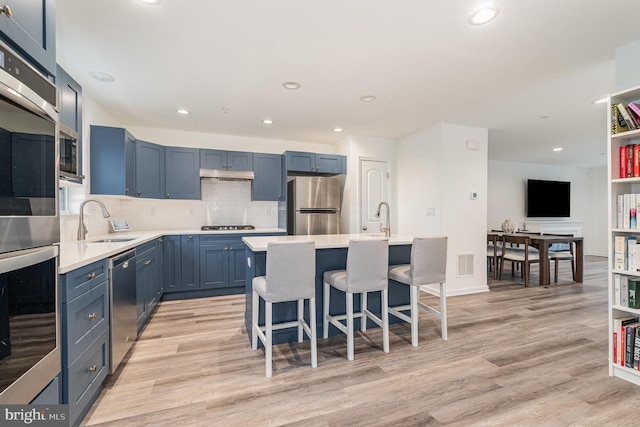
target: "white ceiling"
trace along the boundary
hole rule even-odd
[[[493,159],[591,167],[605,164],[606,128],[606,105],[592,105],[592,101],[615,91],[615,49],[640,38],[640,0],[397,0],[164,0],[157,6],[146,5],[137,0],[57,0],[57,61],[123,125],[165,128],[332,144],[351,134],[396,139],[439,122],[489,128],[489,157]],[[500,8],[500,16],[485,26],[469,26],[468,17],[477,7],[490,3]],[[91,70],[113,74],[115,83],[100,83],[89,77]],[[293,91],[282,88],[283,81],[299,81],[301,88]],[[376,102],[364,103],[358,99],[364,95],[376,95]],[[188,117],[174,113],[178,107],[193,111]],[[274,125],[263,125],[263,118],[273,119]],[[558,154],[551,150],[558,145],[565,149]],[[338,126],[345,130],[340,134],[332,130]]]

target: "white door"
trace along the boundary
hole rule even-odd
[[[360,164],[360,227],[362,233],[379,233],[381,224],[386,224],[386,217],[387,213],[385,209],[382,210],[380,218],[376,218],[375,214],[378,206],[381,201],[388,201],[388,166],[386,161],[361,159]]]

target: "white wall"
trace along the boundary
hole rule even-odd
[[[508,219],[518,223],[520,228],[528,220],[525,216],[525,188],[527,179],[534,179],[567,181],[571,182],[571,217],[566,221],[582,221],[584,242],[585,254],[606,256],[607,252],[606,226],[607,222],[607,193],[606,168],[598,168],[592,169],[534,164],[529,163],[489,160],[488,173],[488,198],[487,229],[500,229],[502,223]]]
[[[635,41],[616,49],[615,55],[616,67],[616,91],[626,90],[640,85],[640,73],[638,73],[638,69],[640,69],[640,40]]]
[[[484,129],[448,124],[441,124],[419,131],[400,140],[398,144],[397,168],[398,208],[398,232],[402,234],[419,235],[432,235],[443,234],[448,236],[447,285],[447,295],[454,295],[488,291],[486,271],[486,236],[488,131]],[[473,254],[473,274],[468,276],[458,276],[458,255]],[[471,200],[470,192],[477,192],[477,199]],[[467,147],[468,140],[477,148],[472,150]]]
[[[359,166],[360,160],[364,158],[368,159],[387,160],[390,177],[390,184],[388,202],[391,208],[391,228],[393,233],[397,228],[396,212],[398,212],[395,185],[396,141],[382,138],[358,136],[349,136],[336,145],[336,152],[347,156],[347,174],[345,178],[343,196],[343,203],[341,211],[341,224],[340,229],[341,233],[360,233],[359,224],[360,207],[359,202],[359,179],[360,175]]]

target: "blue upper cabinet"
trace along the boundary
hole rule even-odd
[[[253,158],[254,173],[255,177],[252,183],[252,201],[282,201],[282,182],[283,178],[282,169],[282,156],[274,154],[254,153]]]
[[[56,75],[56,51],[55,28],[55,0],[4,0],[1,4],[12,12],[10,18],[6,13],[0,14],[0,38],[25,57],[37,68],[43,73],[54,76]]]
[[[165,147],[157,144],[138,140],[136,144],[136,196],[146,198],[165,198]]]
[[[122,128],[91,125],[90,130],[90,187],[91,194],[102,194],[135,196],[135,171],[136,139],[128,132]]]
[[[200,199],[200,180],[199,175],[200,153],[200,149],[177,147],[165,147],[165,177],[166,181],[165,190],[166,190],[165,197],[173,199]]]
[[[200,151],[200,167],[207,169],[222,169],[242,171],[249,171],[253,170],[253,153],[248,152],[232,151],[216,150],[204,149]]]
[[[325,154],[291,151],[286,151],[284,154],[286,161],[287,171],[291,172],[295,172],[325,174],[339,174],[346,173],[346,160],[345,156],[332,154]]]

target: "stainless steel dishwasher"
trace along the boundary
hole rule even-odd
[[[110,304],[110,368],[109,373],[113,374],[137,337],[136,281],[135,248],[109,259],[109,282]]]

